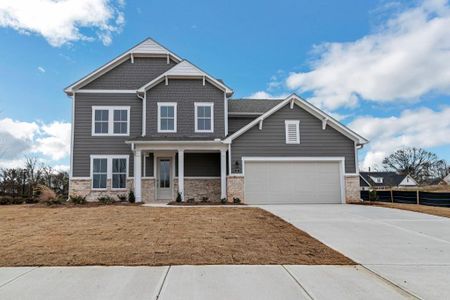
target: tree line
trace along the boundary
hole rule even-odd
[[[412,147],[406,147],[398,150],[386,157],[382,162],[384,170],[390,171],[394,171],[402,175],[409,175],[420,184],[423,185],[437,184],[446,176],[450,173],[450,166],[448,162],[443,159],[440,159],[436,154],[420,148]]]
[[[38,186],[47,186],[57,193],[58,195],[67,196],[68,192],[69,176],[68,172],[64,171],[56,170],[50,166],[44,164],[34,157],[27,157],[26,159],[24,168],[4,168],[0,170],[0,195],[5,195],[17,197],[32,198]]]

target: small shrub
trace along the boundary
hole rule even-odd
[[[120,202],[124,202],[127,201],[127,195],[125,194],[118,194],[117,197],[118,198]]]
[[[65,201],[64,197],[60,196],[58,197],[56,197],[52,199],[47,199],[49,200],[43,201],[43,202],[49,206],[56,205],[60,205],[64,203]]]
[[[178,202],[178,203],[182,202],[182,198],[181,193],[178,192],[178,194],[176,198],[176,202]]]
[[[241,202],[240,198],[236,197],[233,197],[233,202],[234,204],[238,204],[241,203]]]
[[[203,203],[208,202],[209,198],[209,197],[204,196],[201,198],[201,202],[205,202]]]
[[[22,198],[17,197],[13,197],[12,200],[11,204],[15,204],[15,205],[19,204],[23,204],[24,203],[24,199]]]
[[[31,198],[27,198],[25,199],[25,203],[30,204],[34,204],[39,202],[40,201],[36,198],[32,197]]]
[[[97,199],[100,203],[106,205],[113,204],[115,201],[111,196],[107,195],[102,195],[104,196],[99,196]]]
[[[369,201],[377,201],[378,199],[377,193],[376,190],[370,190],[369,193]]]
[[[226,204],[227,200],[226,198],[221,198],[221,200],[220,200],[222,204]]]
[[[75,195],[70,195],[69,197],[69,201],[73,203],[74,204],[80,205],[85,204],[86,204],[87,200],[86,202],[86,197],[84,196],[73,194]]]
[[[0,205],[8,205],[12,204],[13,200],[13,198],[9,196],[2,196],[4,197],[0,197]]]
[[[194,203],[195,202],[195,198],[190,198],[186,200],[188,201],[186,202],[190,203]]]
[[[131,190],[130,189],[128,196],[128,201],[131,203],[135,203],[135,196],[133,191]]]

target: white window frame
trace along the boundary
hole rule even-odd
[[[300,130],[299,126],[300,122],[299,120],[285,120],[285,138],[286,144],[300,144]],[[296,140],[294,141],[289,141],[288,136],[288,129],[289,125],[293,125],[292,124],[296,126]]]
[[[176,133],[177,131],[177,103],[175,102],[158,102],[157,105],[157,110],[158,133]],[[172,130],[162,130],[161,127],[161,107],[167,107],[165,106],[173,107],[174,109],[174,129]]]
[[[195,102],[194,104],[194,108],[195,128],[195,132],[198,133],[213,133],[214,131],[214,103],[210,102]],[[197,108],[200,107],[210,107],[211,111],[211,129],[209,130],[202,130],[198,129],[198,113]]]
[[[370,176],[373,181],[378,184],[383,184],[384,182],[383,177],[371,176]]]
[[[92,106],[92,119],[91,132],[92,136],[129,136],[130,130],[130,106]],[[98,110],[108,110],[108,133],[95,133],[95,111]],[[127,112],[127,132],[125,133],[114,133],[114,111],[117,110],[126,110]]]
[[[123,191],[127,189],[127,187],[123,188],[113,188],[112,185],[112,160],[115,159],[126,159],[126,182],[128,181],[129,177],[129,155],[91,155],[90,158],[90,169],[91,189],[94,190],[99,190],[104,191],[109,189],[113,191]],[[93,160],[96,159],[107,159],[107,181],[106,188],[94,188],[93,185]],[[110,185],[108,185],[108,181],[110,181]]]

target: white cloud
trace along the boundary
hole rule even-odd
[[[54,160],[58,160],[63,158],[67,156],[70,151],[71,129],[71,124],[69,123],[57,122],[57,121],[47,125],[42,125],[41,129],[43,133],[43,137],[37,138],[34,146],[33,151],[41,153],[49,157]]]
[[[24,122],[13,120],[9,118],[0,119],[0,167],[17,166],[22,165],[24,156],[30,154],[34,154],[56,161],[67,157],[70,151],[70,138],[71,136],[70,123],[61,122],[55,121],[48,124],[32,122]]]
[[[356,105],[360,99],[382,102],[403,101],[416,101],[422,96],[431,92],[436,92],[446,94],[450,93],[450,64],[444,62],[450,61],[450,8],[445,0],[431,0],[422,2],[417,6],[404,10],[390,18],[375,32],[353,42],[345,43],[327,43],[314,47],[318,58],[311,64],[312,69],[308,72],[291,73],[286,80],[286,85],[291,89],[295,89],[301,92],[312,92],[313,96],[309,99],[315,104],[331,110],[344,106],[352,107]]]
[[[46,72],[45,68],[44,68],[40,66],[38,66],[37,70],[38,68],[38,72],[39,70],[41,73],[45,73]]]
[[[361,163],[361,168],[366,171],[368,167],[380,166],[383,158],[398,149],[405,146],[423,147],[426,148],[446,145],[450,145],[450,106],[446,106],[442,110],[438,111],[432,110],[428,108],[422,108],[414,110],[405,110],[398,116],[394,116],[383,118],[370,116],[360,117],[351,122],[348,126],[369,140],[371,142],[366,146],[368,151]]]
[[[290,95],[288,94],[273,95],[265,91],[258,91],[245,98],[254,99],[283,99]]]
[[[121,31],[125,21],[122,9],[124,1],[114,2],[110,0],[0,0],[0,27],[10,27],[22,33],[27,34],[33,33],[41,35],[53,46],[58,47],[64,44],[80,40],[90,40],[99,39],[106,45],[111,43],[113,33]],[[95,32],[88,34],[80,31],[87,28],[89,32]]]

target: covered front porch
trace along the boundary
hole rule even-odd
[[[179,194],[183,202],[192,199],[199,201],[205,200],[218,201],[223,198],[227,198],[227,153],[228,145],[224,144],[219,141],[189,141],[175,142],[144,141],[131,143],[134,154],[134,191],[137,202],[144,202],[148,203],[157,202],[165,203],[176,200]]]

